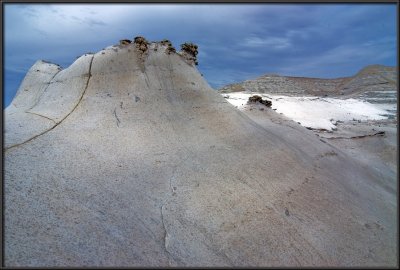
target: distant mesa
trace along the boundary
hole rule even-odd
[[[381,91],[389,92],[397,91],[397,74],[396,67],[392,67],[380,65],[371,65],[361,69],[358,73],[353,76],[340,78],[330,79],[285,76],[274,74],[266,74],[257,78],[227,85],[219,89],[220,93],[225,93],[246,91],[262,93],[292,95],[337,96],[345,96],[362,95],[366,93],[369,95],[376,95]]]

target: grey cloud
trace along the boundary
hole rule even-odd
[[[86,23],[90,26],[103,26],[107,25],[106,23],[100,20],[93,19],[89,18],[85,18],[84,21]]]
[[[253,36],[245,39],[243,44],[241,45],[248,47],[267,47],[271,49],[276,49],[280,50],[282,49],[286,49],[292,46],[290,39],[285,37],[267,37],[265,38],[261,37]]]
[[[108,25],[103,21],[98,19],[94,19],[89,17],[86,17],[80,18],[76,16],[70,16],[71,19],[80,23],[88,25],[89,27],[98,26],[103,26]]]
[[[190,41],[199,45],[199,69],[213,87],[235,82],[268,73],[279,73],[291,75],[333,77],[340,75],[348,75],[360,66],[372,61],[378,64],[396,63],[396,9],[387,5],[276,5],[267,4],[239,5],[178,5],[174,4],[158,5],[129,4],[125,5],[77,5],[75,9],[69,10],[70,5],[27,5],[23,8],[10,8],[6,3],[5,17],[5,68],[27,70],[34,63],[29,63],[24,60],[28,54],[33,59],[48,59],[65,67],[73,62],[77,56],[89,51],[95,51],[117,43],[119,39],[142,35],[151,40],[170,39],[178,50],[180,43]],[[23,16],[23,12],[40,15],[39,17]]]
[[[82,19],[75,16],[70,16],[70,18],[76,21],[82,22]]]

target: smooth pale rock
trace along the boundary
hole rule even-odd
[[[86,89],[90,76],[90,69],[94,55],[89,55],[80,56],[70,67],[59,72],[52,80],[49,85],[45,90],[40,99],[28,112],[39,114],[54,120],[57,123],[61,121],[75,108]]]
[[[38,60],[30,69],[23,80],[19,89],[17,92],[15,97],[12,102],[10,107],[15,107],[19,109],[28,109],[35,105],[39,98],[43,93],[49,85],[50,82],[54,77],[57,74],[61,71],[61,67],[55,64],[50,63],[40,60]]]
[[[39,60],[32,66],[26,75],[12,102],[5,110],[4,147],[7,148],[22,143],[39,134],[46,131],[55,125],[54,121],[36,114],[28,113],[26,112],[35,105],[49,86],[52,79],[59,73],[61,69],[58,65]]]
[[[5,114],[4,121],[5,119],[4,138],[4,147],[7,149],[28,141],[34,137],[42,133],[47,131],[55,126],[55,122],[51,120],[38,115],[32,114],[27,113],[18,109],[12,108],[12,104],[5,110]]]
[[[61,121],[77,106],[85,90],[89,80],[89,72],[93,57],[93,55],[84,55],[76,60],[71,66],[63,70],[57,65],[41,61],[37,61],[28,72],[19,89],[14,100],[6,110],[5,114],[8,119],[5,126],[5,147],[7,148],[16,146],[29,140],[56,126]]]
[[[383,185],[378,181],[379,175],[353,161],[343,152],[323,142],[311,132],[299,127],[277,124],[286,119],[270,111],[275,120],[261,125],[236,109],[208,85],[196,68],[177,53],[166,54],[166,46],[151,43],[147,54],[140,55],[134,44],[110,47],[91,56],[81,60],[79,72],[63,77],[66,94],[76,98],[67,98],[69,104],[83,93],[71,112],[66,109],[74,106],[60,106],[56,95],[42,95],[37,109],[58,121],[57,126],[25,143],[5,150],[4,161],[4,253],[6,266],[159,266],[393,266],[397,264],[396,217],[396,191],[391,183]],[[75,84],[74,78],[81,78],[91,73],[86,87],[83,81]],[[64,96],[61,87],[53,92]]]

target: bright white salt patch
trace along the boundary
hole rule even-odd
[[[228,101],[233,105],[239,108],[240,109],[244,107],[244,105],[246,105],[248,98],[250,95],[245,94],[241,95],[237,93],[233,94],[227,94],[229,95],[223,94],[223,95],[227,100]]]
[[[308,97],[297,97],[281,96],[257,93],[234,92],[236,93],[222,94],[230,103],[240,109],[244,109],[249,97],[253,95],[259,95],[272,101],[272,109],[276,109],[276,112],[280,113],[306,127],[317,129],[334,130],[336,121],[343,121],[358,120],[362,121],[371,120],[377,120],[388,119],[387,115],[392,115],[395,113],[389,111],[381,105],[368,103],[368,102],[356,99],[347,99],[345,100],[332,98]]]

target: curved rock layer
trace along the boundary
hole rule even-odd
[[[54,65],[38,62],[28,73],[13,103],[5,111],[6,126],[4,165],[4,193],[5,197],[4,248],[5,266],[317,266],[393,266],[397,264],[396,217],[396,183],[381,180],[377,174],[355,162],[339,150],[323,142],[310,131],[295,125],[284,124],[285,119],[271,110],[271,121],[265,118],[261,126],[237,110],[207,84],[193,64],[178,53],[166,53],[168,46],[152,42],[145,52],[138,50],[133,42],[105,49],[93,55],[82,56],[67,69],[60,71]],[[37,65],[46,72],[33,73]]]

